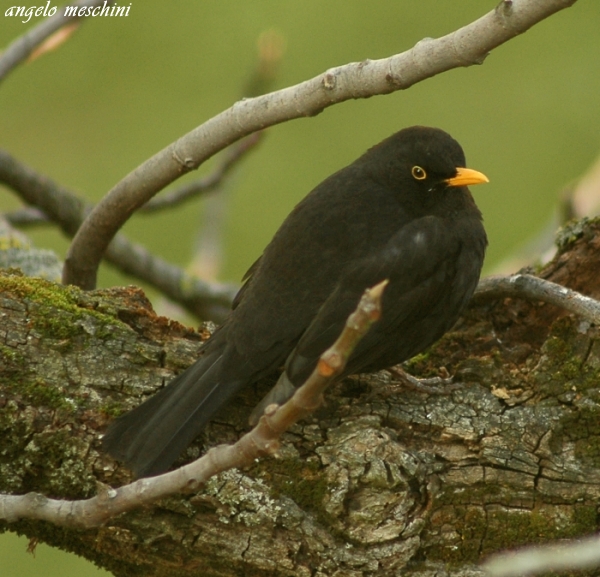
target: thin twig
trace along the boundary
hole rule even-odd
[[[22,200],[38,209],[52,221],[56,223],[65,234],[71,237],[75,234],[86,214],[90,212],[93,207],[73,193],[32,169],[16,159],[6,151],[0,149],[0,182],[15,192]]]
[[[202,212],[198,215],[199,219],[194,245],[194,250],[191,262],[187,269],[193,274],[207,281],[216,280],[220,273],[223,261],[223,241],[225,225],[232,189],[231,185],[234,180],[230,179],[229,186],[221,186],[219,194],[211,196],[204,201]],[[284,38],[275,30],[266,30],[259,35],[257,43],[258,52],[256,62],[246,83],[240,94],[241,97],[252,97],[259,96],[273,89],[277,71],[283,57],[285,44]],[[240,147],[244,148],[248,144],[253,142],[256,137],[263,135],[265,131],[259,131],[244,138],[225,150],[224,155],[231,155]]]
[[[0,83],[13,70],[21,63],[28,59],[35,49],[40,45],[49,37],[65,25],[75,20],[81,20],[85,18],[80,17],[66,16],[63,6],[54,15],[46,19],[13,41],[0,55]],[[83,7],[88,6],[92,7],[102,4],[104,0],[79,0],[71,5]],[[113,4],[112,0],[107,4]]]
[[[138,214],[150,214],[168,208],[175,207],[202,194],[212,191],[219,187],[235,166],[245,157],[247,153],[254,149],[260,141],[263,133],[257,132],[226,151],[224,158],[212,172],[204,177],[167,193],[160,197],[154,198],[138,210]],[[52,224],[53,220],[37,207],[25,207],[3,215],[12,225],[25,227],[30,226]],[[0,167],[0,181],[2,181],[2,167]],[[94,205],[86,204],[90,211]],[[12,159],[11,161],[18,164],[18,160]],[[39,192],[43,195],[43,189]]]
[[[529,300],[545,302],[562,308],[580,316],[593,324],[600,325],[600,302],[568,288],[532,275],[522,274],[517,274],[509,276],[492,276],[481,280],[473,298],[474,303],[502,298],[513,297],[523,298]]]
[[[146,213],[161,209],[167,206],[173,206],[196,197],[200,194],[212,191],[221,185],[230,172],[247,153],[255,149],[264,135],[263,130],[250,135],[227,149],[221,162],[212,173],[203,178],[183,186],[151,200],[140,208],[140,212]],[[275,77],[275,72],[282,58],[284,41],[276,31],[268,30],[260,35],[258,43],[259,54],[256,68],[243,92],[244,97],[258,96],[265,93],[271,85]]]
[[[213,172],[204,177],[165,194],[159,197],[154,198],[140,208],[139,213],[150,213],[179,205],[200,195],[214,190],[223,184],[226,177],[230,174],[232,170],[246,154],[255,148],[261,139],[263,132],[257,132],[241,141],[227,150],[222,161]]]
[[[276,454],[280,436],[293,424],[306,416],[320,406],[325,389],[343,370],[350,355],[360,340],[380,317],[381,309],[381,297],[388,281],[384,281],[365,292],[357,308],[348,319],[345,327],[337,341],[321,356],[316,368],[308,379],[283,406],[271,405],[260,419],[258,425],[233,445],[221,445],[210,450],[201,458],[172,472],[150,478],[144,478],[117,489],[104,487],[96,497],[87,500],[65,501],[50,499],[36,493],[30,493],[20,496],[0,495],[0,518],[12,523],[24,518],[45,520],[61,526],[85,528],[96,527],[117,515],[142,505],[146,505],[171,494],[196,490],[211,477],[230,468],[249,466],[259,457]]]
[[[25,228],[43,225],[52,225],[55,223],[42,211],[35,207],[22,207],[22,208],[9,212],[3,214],[3,216],[12,226],[20,228]]]
[[[239,139],[256,131],[291,119],[315,115],[332,105],[351,99],[364,98],[408,88],[418,82],[450,69],[482,63],[490,51],[552,14],[573,4],[577,0],[512,0],[502,2],[495,9],[476,21],[442,38],[422,40],[410,50],[385,59],[349,64],[335,68],[300,84],[259,97],[239,101],[156,154],[130,173],[107,194],[85,221],[73,241],[66,258],[63,282],[87,289],[95,288],[98,266],[110,241],[131,215],[167,185],[186,173],[195,169],[217,152]]]

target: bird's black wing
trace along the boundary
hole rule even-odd
[[[315,367],[319,357],[339,336],[348,317],[355,308],[364,290],[385,279],[390,279],[382,300],[382,316],[360,343],[350,359],[345,374],[377,369],[399,363],[427,347],[452,326],[477,285],[484,247],[469,247],[462,242],[454,226],[445,219],[432,215],[412,221],[401,228],[377,254],[352,263],[301,338],[286,363],[286,373],[295,386],[301,384]]]

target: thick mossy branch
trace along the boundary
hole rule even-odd
[[[212,448],[202,456],[189,464],[151,478],[142,478],[118,488],[99,488],[98,494],[88,499],[71,500],[51,499],[39,493],[31,492],[24,495],[0,495],[0,518],[14,523],[22,519],[45,521],[63,527],[78,529],[97,528],[111,521],[123,513],[145,506],[154,505],[157,501],[183,493],[195,492],[214,476],[235,468],[246,468],[263,456],[276,456],[280,445],[280,438],[290,427],[309,415],[323,403],[323,394],[327,388],[344,369],[352,351],[369,330],[372,324],[381,318],[381,297],[388,280],[366,290],[356,309],[349,317],[343,330],[336,342],[322,354],[313,372],[283,405],[269,404],[255,426],[235,443],[223,444]]]
[[[478,574],[477,563],[488,554],[507,547],[587,534],[597,530],[597,506],[600,496],[600,341],[597,327],[552,305],[505,298],[472,307],[462,321],[434,347],[406,365],[416,376],[453,375],[455,387],[446,395],[409,390],[387,372],[350,378],[332,387],[325,406],[284,435],[279,460],[264,460],[243,471],[233,470],[214,477],[196,494],[165,499],[153,507],[128,513],[93,531],[66,530],[30,520],[0,525],[78,553],[121,576],[254,575],[377,575]],[[112,415],[132,406],[194,360],[204,336],[155,315],[136,288],[84,293],[42,281],[7,274],[0,276],[0,335],[0,491],[17,495],[35,491],[54,498],[82,498],[96,493],[96,482],[116,486],[128,481],[128,473],[99,451],[99,437]],[[582,223],[540,276],[598,298],[600,294],[600,221]],[[247,415],[272,382],[242,392],[227,412],[216,419],[184,458],[188,460],[211,446],[236,439],[247,429]]]

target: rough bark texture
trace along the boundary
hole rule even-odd
[[[280,459],[258,461],[251,470],[227,472],[210,481],[201,493],[165,499],[153,507],[125,514],[94,531],[67,530],[36,521],[0,522],[0,530],[12,530],[77,553],[120,576],[367,576],[479,575],[478,563],[486,554],[511,546],[587,534],[597,530],[600,492],[600,342],[598,328],[548,305],[508,300],[473,305],[463,320],[431,350],[408,363],[418,377],[450,373],[458,386],[437,394],[412,390],[386,372],[350,378],[331,389],[326,407],[287,434]],[[115,486],[127,481],[128,473],[99,450],[99,437],[111,417],[135,404],[193,361],[207,329],[197,333],[155,315],[139,290],[130,288],[86,293],[38,280],[3,273],[0,284],[0,492],[18,494],[33,491],[64,499],[84,498],[95,494],[97,481]],[[600,295],[600,221],[571,226],[561,237],[560,253],[540,275],[599,299]],[[214,422],[186,458],[197,455],[203,447],[232,440],[245,428],[245,415],[269,385],[243,392],[233,408]]]

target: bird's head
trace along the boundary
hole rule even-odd
[[[423,198],[448,189],[489,182],[488,178],[482,173],[466,167],[465,155],[460,145],[448,134],[440,129],[420,126],[414,126],[399,131],[365,153],[362,158],[366,161],[365,166],[371,166],[376,178],[395,190],[401,190],[404,194]]]

